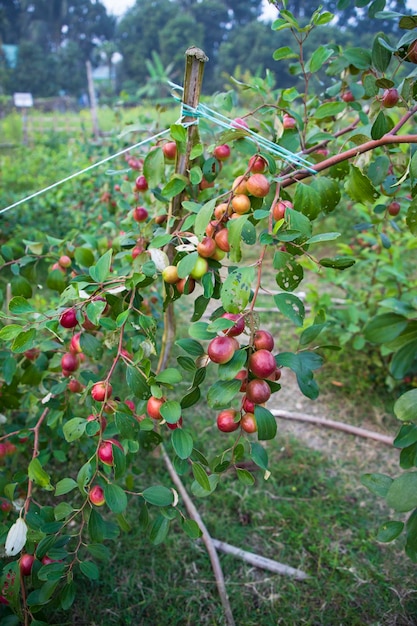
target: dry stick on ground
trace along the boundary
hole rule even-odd
[[[240,558],[256,567],[267,570],[282,575],[288,576],[293,578],[296,580],[306,580],[310,576],[301,570],[294,568],[262,556],[237,548],[234,546],[224,542],[214,539],[212,539],[214,546],[219,550],[227,554]]]
[[[235,626],[235,621],[231,609],[226,590],[224,577],[220,562],[216,551],[215,540],[213,540],[196,508],[190,498],[184,486],[164,448],[162,446],[162,455],[170,475],[184,502],[187,510],[190,516],[198,525],[202,533],[203,540],[210,558],[211,563],[220,597],[222,602],[226,620],[228,626]]]
[[[383,434],[333,420],[329,420],[302,413],[292,412],[281,410],[271,410],[271,413],[276,417],[291,420],[308,422],[318,426],[322,426],[334,429],[365,438],[369,438],[384,444],[391,446],[393,445],[393,438]]]

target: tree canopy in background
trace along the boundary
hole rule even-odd
[[[274,34],[262,13],[263,0],[140,0],[118,21],[108,13],[100,0],[0,0],[0,44],[18,46],[17,63],[11,67],[0,45],[0,94],[11,94],[15,91],[30,91],[37,97],[56,95],[62,93],[77,96],[86,90],[85,61],[90,58],[96,66],[101,62],[110,63],[110,57],[104,48],[110,46],[124,57],[118,67],[114,96],[122,91],[134,98],[137,93],[146,94],[144,87],[149,79],[149,65],[157,61],[165,70],[155,69],[157,75],[166,76],[167,68],[171,79],[179,78],[183,70],[184,51],[192,44],[203,48],[210,60],[206,68],[204,88],[207,93],[223,89],[231,75],[262,74],[269,68],[278,84],[285,86],[295,84],[290,62],[286,70],[277,75],[276,64],[271,56],[271,38],[276,37],[277,46],[294,45],[288,30]],[[323,8],[335,14],[335,23],[317,29],[314,42],[307,44],[305,52],[317,45],[317,40],[321,38],[323,43],[348,44],[369,46],[375,32],[389,33],[394,22],[387,20],[369,20],[368,11],[375,13],[383,3],[360,0],[322,0]],[[287,8],[299,19],[307,18],[316,7],[308,0],[287,0]],[[387,0],[385,9],[407,13],[406,0]],[[278,7],[281,2],[270,2]]]

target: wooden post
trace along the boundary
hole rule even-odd
[[[204,69],[204,65],[209,59],[201,49],[194,47],[189,47],[185,53],[186,58],[183,93],[183,104],[196,109],[199,102],[202,84]],[[176,166],[175,170],[177,174],[184,176],[188,175],[190,160],[190,154],[193,147],[199,140],[199,133],[197,124],[193,124],[187,127],[187,142],[185,154],[177,154]],[[181,205],[184,194],[180,194],[172,200],[171,212],[176,218],[181,214]],[[186,115],[183,120],[185,123],[194,121],[196,119],[190,115]]]
[[[93,79],[92,74],[92,70],[91,63],[88,59],[86,62],[88,88],[90,103],[90,109],[92,118],[93,128],[94,135],[96,139],[98,138],[100,133],[99,128],[97,108],[97,103],[96,99]]]
[[[204,69],[204,64],[209,59],[202,50],[193,46],[185,52],[186,57],[183,94],[183,103],[194,108],[198,105],[201,91]],[[175,338],[175,319],[173,303],[171,301],[166,308],[164,319],[164,331],[157,371],[165,370]],[[187,140],[185,154],[180,154],[177,150],[175,173],[184,176],[188,175],[190,164],[190,155],[192,148],[199,140],[198,126],[194,124],[187,127]],[[171,223],[171,217],[175,218],[170,230],[175,231],[179,223],[182,210],[182,203],[185,193],[180,193],[171,200],[167,223]],[[173,246],[167,245],[166,252],[171,261],[174,253]],[[191,115],[182,120],[186,122],[195,120]]]

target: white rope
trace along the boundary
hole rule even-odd
[[[87,167],[70,175],[65,178],[50,185],[16,202],[0,210],[0,215],[46,192],[85,173],[109,161],[149,142],[162,136],[170,131],[169,127],[163,131],[116,153],[103,159],[98,162]]]

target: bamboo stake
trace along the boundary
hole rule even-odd
[[[183,104],[196,109],[199,102],[204,70],[204,64],[209,59],[202,50],[195,47],[187,48],[184,78],[183,97]],[[175,319],[173,302],[170,302],[166,309],[164,319],[164,332],[158,366],[158,372],[166,367],[175,337]],[[192,148],[199,140],[199,133],[197,125],[193,124],[186,128],[187,136],[186,148],[184,153],[177,152],[175,171],[176,175],[187,176],[190,164],[190,155]],[[177,227],[182,210],[183,192],[174,197],[171,203],[168,218],[168,225],[172,216],[175,222],[169,229],[174,232]],[[168,246],[166,251],[171,261],[174,251],[173,246]],[[192,117],[184,117],[183,123],[194,121]]]

